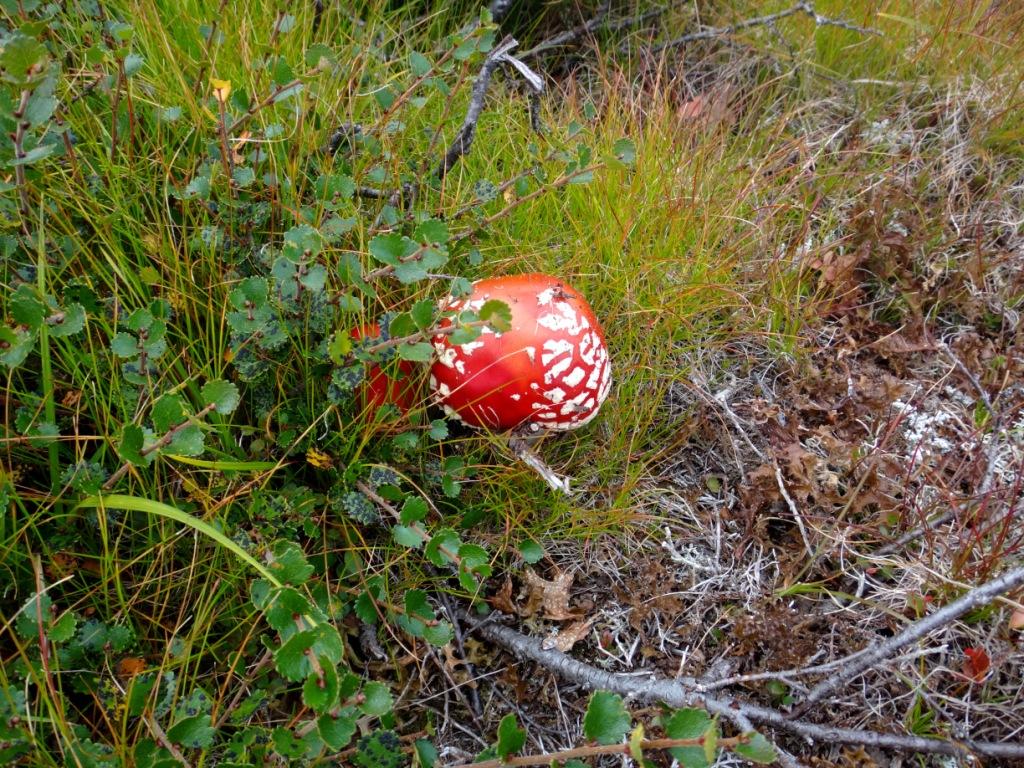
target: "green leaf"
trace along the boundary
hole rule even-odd
[[[147,309],[138,309],[130,314],[126,321],[126,325],[130,330],[135,332],[144,331],[148,331],[153,324],[155,319],[152,313]]]
[[[313,610],[309,600],[303,595],[292,587],[284,587],[267,590],[262,588],[258,589],[255,582],[252,589],[252,599],[255,606],[263,611],[268,622],[284,639],[288,639],[291,635],[299,630],[294,617],[312,614]]]
[[[436,647],[443,647],[452,641],[454,634],[452,625],[449,622],[443,621],[431,626],[429,625],[424,629],[423,636],[427,642]]]
[[[433,301],[429,299],[424,299],[415,303],[412,308],[410,314],[417,328],[421,331],[427,330],[433,324],[435,315],[435,306]]]
[[[133,358],[139,354],[139,350],[137,340],[133,335],[124,332],[120,332],[115,335],[111,341],[111,350],[117,356],[123,358]]]
[[[211,746],[217,731],[211,724],[211,717],[207,713],[184,718],[167,730],[167,737],[172,743],[181,745],[190,749],[204,749]]]
[[[42,323],[45,316],[45,306],[36,296],[34,290],[28,284],[21,284],[10,296],[8,306],[11,316],[16,323],[27,327],[34,331],[38,330]]]
[[[205,200],[209,198],[211,189],[211,182],[209,176],[203,175],[196,175],[189,183],[186,187],[182,196],[186,199],[199,198],[197,199]]]
[[[272,558],[269,569],[281,583],[298,585],[304,583],[313,572],[313,566],[308,563],[302,550],[296,543],[289,541],[278,541],[273,545]]]
[[[282,727],[278,727],[273,731],[272,738],[274,752],[281,757],[287,759],[291,758],[294,759],[301,758],[304,754],[306,750],[306,746],[304,742],[296,737],[289,729]],[[323,740],[327,743],[326,739]]]
[[[320,253],[322,246],[322,238],[319,232],[313,227],[305,223],[291,228],[285,233],[282,254],[294,263],[316,257]]]
[[[457,534],[453,529],[445,528],[436,532],[426,546],[424,554],[435,566],[442,567],[454,561],[454,557],[458,551],[461,543]]]
[[[408,361],[426,363],[431,361],[434,351],[433,345],[427,342],[401,344],[397,348],[398,356],[402,359]]]
[[[139,72],[144,64],[145,58],[136,53],[131,53],[124,58],[123,64],[125,76],[131,77]]]
[[[615,157],[622,163],[627,166],[631,166],[635,163],[636,155],[636,148],[634,142],[628,138],[622,138],[615,142],[612,150]]]
[[[201,455],[204,450],[204,435],[201,428],[195,424],[190,424],[177,432],[171,442],[160,452],[179,456],[192,457]]]
[[[339,681],[337,668],[324,656],[319,660],[322,676],[312,674],[306,678],[303,687],[302,701],[319,715],[328,711],[338,702],[339,694]]]
[[[451,346],[459,346],[473,342],[481,335],[482,331],[479,327],[459,327],[448,335],[448,341]]]
[[[414,76],[418,78],[424,76],[430,71],[432,66],[430,61],[423,55],[413,50],[409,57],[410,68]]]
[[[245,189],[255,181],[255,171],[249,167],[240,166],[233,169],[232,174],[232,179],[236,187]]]
[[[738,745],[732,750],[737,754],[755,763],[762,764],[772,764],[779,758],[776,749],[763,735],[757,732],[751,732],[743,735],[750,740],[743,744]]]
[[[19,158],[8,161],[7,165],[12,167],[26,165],[30,165],[51,155],[55,154],[60,146],[55,142],[38,144]]]
[[[185,415],[182,399],[177,395],[168,394],[161,397],[153,406],[151,414],[155,431],[161,434],[165,433],[184,421]]]
[[[392,339],[412,334],[416,329],[415,322],[409,312],[403,312],[392,316],[388,324],[388,333]]]
[[[533,564],[537,562],[543,557],[544,551],[542,547],[534,541],[530,540],[522,541],[518,546],[518,550],[521,556],[526,563]]]
[[[393,707],[393,700],[389,689],[385,684],[378,682],[369,682],[363,687],[364,700],[358,705],[360,710],[366,715],[377,716],[383,715],[390,711]]]
[[[299,282],[306,288],[314,293],[319,293],[323,291],[325,287],[327,279],[327,272],[326,267],[320,264],[315,264],[307,267],[305,273],[300,275]]]
[[[324,742],[331,750],[339,751],[348,745],[356,731],[356,713],[350,708],[346,708],[335,714],[326,714],[317,719],[317,731]]]
[[[342,365],[351,351],[353,347],[351,333],[341,330],[334,333],[328,345],[328,355],[334,365]]]
[[[231,291],[229,298],[233,306],[237,309],[246,309],[248,304],[255,308],[263,307],[267,302],[269,293],[269,284],[265,278],[255,277],[250,277],[243,280]]]
[[[496,748],[498,755],[503,761],[520,751],[525,744],[526,738],[526,731],[518,727],[516,716],[511,713],[502,718],[498,727]]]
[[[35,340],[35,333],[14,330],[4,325],[0,330],[0,362],[10,368],[14,368],[21,364],[28,356],[33,348]]]
[[[428,603],[426,594],[423,590],[415,589],[407,590],[404,600],[405,608],[407,615],[417,617],[431,621],[435,619],[435,613]]]
[[[425,739],[418,739],[415,743],[415,755],[417,768],[434,768],[439,758],[439,754],[437,750],[431,742]]]
[[[675,739],[697,739],[702,738],[714,727],[712,722],[705,710],[689,708],[676,711],[664,724],[667,737]],[[670,747],[669,752],[685,768],[706,768],[710,764],[705,755],[703,746]]]
[[[118,451],[122,459],[140,467],[148,466],[152,461],[152,454],[143,456],[144,435],[143,430],[136,424],[126,424],[123,428]]]
[[[717,755],[719,734],[716,723],[713,721],[712,726],[704,735],[703,749],[705,758],[709,764],[714,762]]]
[[[293,635],[278,648],[274,655],[274,659],[277,670],[283,677],[294,682],[301,682],[313,672],[309,651],[318,658],[326,654],[335,664],[340,660],[342,651],[340,636],[333,626],[319,625],[312,629],[300,631]]]
[[[422,258],[402,262],[395,266],[393,274],[402,284],[409,284],[423,280],[430,276]]]
[[[403,525],[396,525],[392,527],[392,534],[396,543],[402,546],[415,549],[420,547],[425,540],[424,535],[416,528]]]
[[[444,419],[436,419],[431,421],[431,423],[428,434],[431,439],[438,440],[443,440],[447,438],[449,434],[448,422]]]
[[[240,398],[237,386],[223,379],[215,379],[207,382],[203,386],[200,393],[204,406],[213,405],[216,412],[222,415],[227,415],[233,412],[238,406]]]
[[[53,96],[52,89],[45,86],[53,80],[49,78],[46,82],[34,91],[25,110],[24,119],[34,128],[38,127],[50,120],[58,104],[57,99]]]
[[[607,745],[619,743],[630,728],[631,718],[625,707],[621,696],[609,692],[599,691],[592,695],[585,714],[583,724],[584,733],[587,738],[602,745]]]
[[[369,251],[374,258],[387,265],[396,266],[400,264],[401,260],[415,253],[418,249],[418,245],[408,238],[398,233],[390,233],[376,236],[369,242]]]
[[[434,245],[447,243],[450,238],[450,234],[446,223],[436,219],[427,219],[420,223],[415,229],[413,233],[413,238],[422,245]]]
[[[375,91],[374,94],[375,99],[382,109],[387,109],[391,107],[395,100],[395,94],[389,87],[385,86]]]
[[[400,514],[401,523],[404,525],[409,525],[422,520],[426,517],[429,508],[426,502],[422,497],[416,496],[410,496],[404,502]]]
[[[46,319],[49,334],[56,338],[66,337],[79,333],[85,326],[86,313],[84,307],[80,304],[75,303],[69,305]]]
[[[508,331],[511,327],[512,316],[510,307],[505,302],[496,299],[492,299],[485,302],[480,309],[478,313],[481,320],[485,322],[495,331],[501,333]]]
[[[17,31],[6,38],[0,51],[0,69],[3,81],[20,86],[25,86],[42,80],[45,76],[45,65],[48,60],[48,52],[44,44]]]

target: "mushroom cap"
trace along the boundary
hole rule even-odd
[[[471,295],[449,301],[445,310],[479,310],[486,301],[494,299],[507,303],[511,311],[511,329],[498,334],[487,326],[476,340],[462,345],[452,345],[447,335],[436,335],[433,340],[437,358],[431,369],[430,386],[435,399],[449,414],[472,426],[501,431],[517,428],[569,430],[592,421],[611,388],[611,366],[604,335],[595,315],[583,296],[558,277],[533,273],[481,280],[475,283]]]
[[[394,405],[404,414],[411,410],[418,401],[415,384],[416,365],[411,362],[403,360],[383,365],[372,363],[366,369],[364,377],[356,390],[360,409],[367,417],[372,418],[380,408],[386,405]],[[374,339],[381,337],[381,329],[377,323],[359,325],[350,330],[350,336],[357,341],[367,338]]]

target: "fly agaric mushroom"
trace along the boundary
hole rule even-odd
[[[431,368],[430,388],[447,413],[472,426],[500,430],[570,430],[592,421],[611,389],[611,364],[602,330],[586,299],[562,280],[545,274],[525,274],[477,281],[470,296],[449,301],[445,310],[479,310],[489,299],[505,302],[511,310],[511,326],[502,333],[485,326],[476,340],[456,346],[444,333],[433,338],[437,359]]]
[[[413,381],[416,370],[414,363],[402,360],[398,362],[396,369],[398,377],[381,365],[376,363],[370,364],[366,369],[363,381],[358,385],[357,395],[361,410],[371,418],[385,405],[394,405],[404,414],[414,407],[417,399]],[[377,323],[360,325],[350,330],[350,336],[357,341],[365,339],[378,339],[381,335],[381,329]]]

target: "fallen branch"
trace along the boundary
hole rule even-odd
[[[834,727],[793,719],[776,710],[725,696],[709,696],[698,691],[696,679],[685,677],[669,679],[653,675],[644,677],[633,674],[610,673],[576,660],[557,650],[543,648],[541,640],[529,637],[489,618],[468,629],[519,657],[536,662],[549,671],[592,690],[605,690],[649,702],[659,702],[675,708],[701,707],[713,713],[734,721],[738,719],[765,724],[807,739],[830,743],[854,744],[914,752],[960,756],[972,753],[999,758],[1024,758],[1024,744],[975,741],[970,740],[950,741],[941,739]]]
[[[979,606],[989,603],[995,598],[1024,584],[1024,566],[1010,571],[995,579],[971,590],[939,610],[914,622],[901,632],[868,650],[863,650],[841,660],[845,664],[812,689],[801,703],[798,712],[803,712],[811,705],[819,701],[850,680],[907,645],[952,622],[957,618]]]
[[[833,26],[867,35],[881,36],[877,30],[858,26],[842,20],[824,16],[818,13],[811,2],[800,2],[793,6],[779,12],[749,19],[724,27],[711,27],[684,35],[652,47],[652,53],[656,53],[691,42],[729,36],[739,31],[758,26],[771,25],[778,21],[800,13],[810,16],[818,26]]]

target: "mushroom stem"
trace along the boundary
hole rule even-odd
[[[561,492],[567,496],[571,495],[570,484],[570,478],[560,476],[536,453],[528,445],[525,438],[517,436],[513,436],[508,438],[508,444],[519,460],[528,466],[544,479],[553,490]]]

